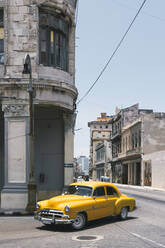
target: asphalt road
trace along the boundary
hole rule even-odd
[[[126,221],[121,221],[116,217],[111,217],[89,223],[85,229],[81,231],[73,231],[70,226],[58,226],[50,228],[44,226],[30,216],[15,217],[13,216],[0,216],[0,248],[50,248],[89,248],[158,248],[160,247],[165,248],[165,192],[141,190],[123,187],[119,189],[124,193],[136,197],[137,209],[133,212],[129,213],[129,217]],[[97,240],[86,240],[94,235]],[[86,239],[82,241],[77,240],[77,237]]]

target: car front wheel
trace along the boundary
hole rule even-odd
[[[85,214],[81,213],[78,213],[73,223],[72,222],[72,227],[76,230],[80,230],[81,229],[85,226],[86,222],[86,218]]]
[[[128,213],[128,207],[124,207],[121,209],[120,218],[123,220],[127,219]]]

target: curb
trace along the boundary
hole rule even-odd
[[[21,209],[22,210],[15,210],[11,209],[13,210],[9,209],[7,210],[5,209],[0,209],[0,216],[7,216],[5,217],[10,216],[32,216],[35,214],[33,212],[29,212]]]
[[[156,188],[148,186],[140,186],[134,185],[120,184],[115,183],[113,184],[119,187],[128,188],[143,190],[148,191],[156,191],[165,192],[165,189],[160,188]]]

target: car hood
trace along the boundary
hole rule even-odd
[[[61,210],[63,211],[66,205],[70,206],[76,203],[77,202],[84,201],[91,198],[91,197],[75,195],[61,195],[59,196],[58,196],[51,198],[48,200],[39,202],[39,203],[42,209],[43,208],[56,209]]]

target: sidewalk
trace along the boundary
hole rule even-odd
[[[156,188],[149,186],[140,186],[134,185],[120,184],[114,183],[114,185],[116,185],[118,187],[129,188],[141,190],[150,191],[158,191],[165,192],[165,189],[161,188]]]
[[[23,209],[1,209],[0,207],[0,216],[33,216],[33,214],[31,213],[29,213]]]

